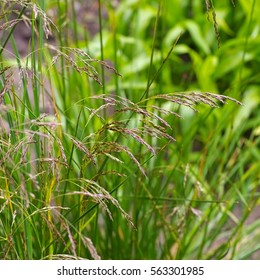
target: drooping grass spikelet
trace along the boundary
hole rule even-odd
[[[218,27],[217,18],[216,12],[214,7],[213,0],[205,0],[207,15],[207,19],[210,20],[210,12],[212,8],[212,16],[214,28],[215,32],[218,45],[218,48],[220,48],[220,35]],[[234,5],[233,1],[232,2]]]

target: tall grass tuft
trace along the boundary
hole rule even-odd
[[[77,21],[77,7],[78,1],[56,1],[57,6],[50,1],[2,1],[1,12],[0,88],[0,254],[1,259],[180,259],[196,258],[201,259],[245,258],[254,254],[253,249],[242,251],[246,238],[258,236],[252,228],[247,227],[248,217],[258,202],[259,171],[258,129],[260,119],[256,116],[245,123],[240,120],[254,112],[245,112],[241,102],[225,93],[212,92],[211,88],[218,88],[218,79],[226,79],[216,65],[218,60],[212,50],[214,46],[203,46],[195,37],[190,48],[185,28],[189,31],[195,30],[204,41],[195,19],[188,21],[164,36],[172,41],[158,41],[158,37],[173,20],[167,16],[167,3],[159,0],[159,6],[144,1],[144,21],[140,20],[140,11],[132,1],[123,1],[115,6],[98,1],[97,8],[93,3],[92,12],[98,15],[99,34],[93,37]],[[26,56],[20,55],[14,31],[24,22],[31,32]],[[205,1],[207,14],[211,12],[217,41],[220,47],[220,33],[213,1]],[[182,81],[175,85],[176,77],[186,78],[188,69],[192,74],[190,80],[191,86],[182,87]],[[173,62],[180,63],[182,58],[183,74],[174,71]],[[215,67],[217,74],[205,73],[210,66]],[[123,30],[130,20],[133,24],[129,31]],[[203,58],[209,65],[203,64]],[[127,13],[121,12],[127,8]]]

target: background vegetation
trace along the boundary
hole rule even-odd
[[[67,0],[2,1],[1,7],[0,94],[0,259],[66,259],[70,258],[113,259],[243,259],[259,258],[260,223],[259,219],[260,121],[259,107],[260,23],[260,6],[253,0],[184,1],[174,0],[71,1]],[[21,52],[18,33],[27,34],[26,49]]]

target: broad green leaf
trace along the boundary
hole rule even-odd
[[[194,42],[204,54],[208,55],[210,53],[210,49],[208,44],[204,37],[203,36],[202,31],[198,24],[195,22],[191,20],[186,20],[183,24],[187,29],[189,32]]]
[[[234,122],[234,130],[236,130],[245,120],[249,118],[249,117],[252,112],[253,111],[260,107],[260,87],[258,86],[251,86],[251,87],[247,89],[244,93],[244,97],[242,101],[242,102],[244,106],[242,106],[240,107]]]

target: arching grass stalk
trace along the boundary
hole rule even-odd
[[[150,81],[152,78],[151,73],[152,75],[152,71],[153,63],[154,53],[157,36],[158,25],[161,11],[162,1],[163,0],[160,0],[159,3],[157,11],[157,13],[154,26],[153,33],[152,47],[150,59],[150,62],[148,70],[147,80],[147,84],[145,92],[145,98],[148,98],[149,94],[150,85]]]
[[[149,89],[159,74],[162,70],[162,69],[168,60],[173,50],[180,38],[181,34],[177,37],[177,38],[172,46],[169,51],[167,55],[161,64],[159,68],[153,77],[150,81],[150,82],[148,86],[139,99],[139,102],[141,102],[146,95],[146,92],[150,90]],[[106,158],[100,167],[98,171],[98,173],[101,173],[103,169],[107,162],[108,158]],[[126,121],[125,126],[126,128],[127,126],[131,120],[134,114],[134,111],[130,116],[128,120]],[[118,135],[115,141],[116,142],[118,142],[120,140],[121,136],[122,135]]]

